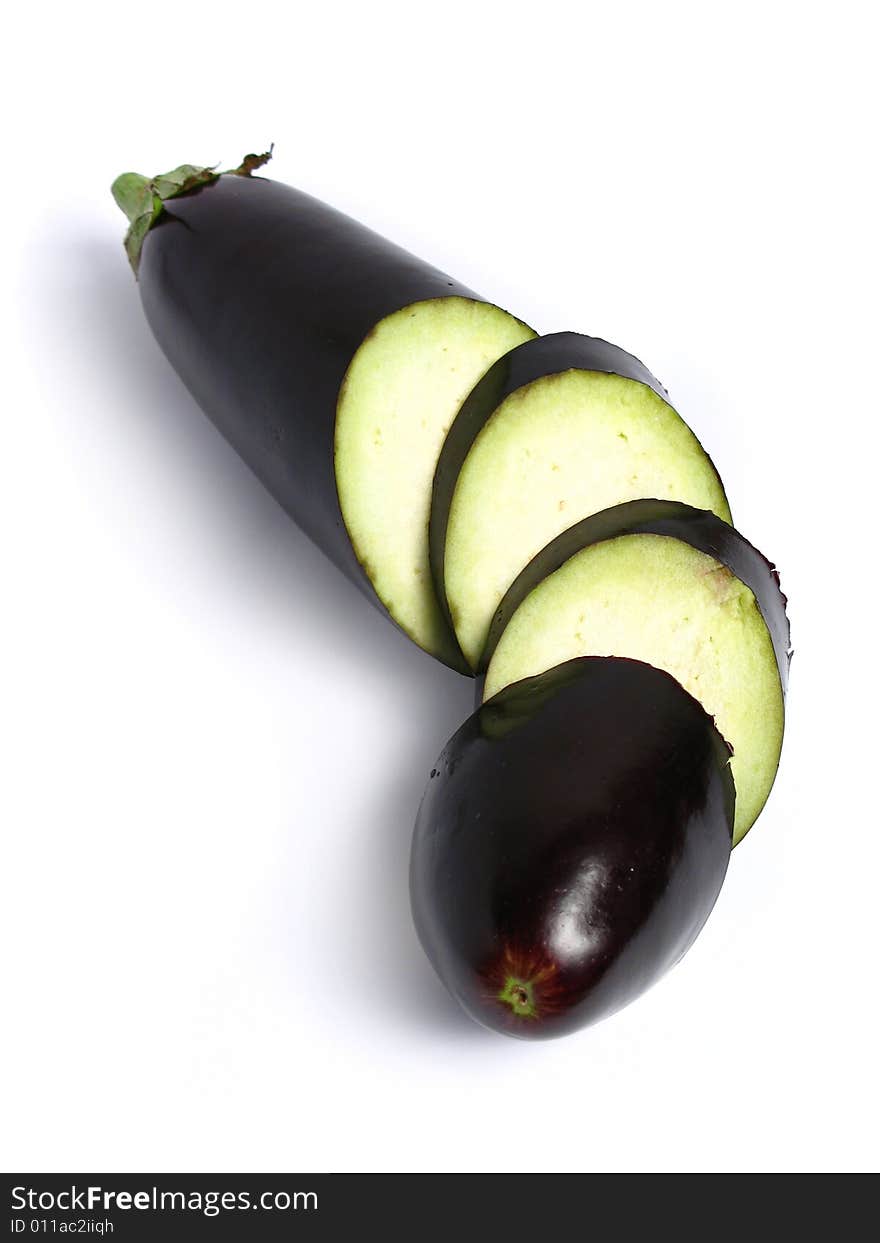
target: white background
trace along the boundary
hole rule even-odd
[[[2,257],[2,727],[3,1167],[12,1170],[772,1170],[876,1168],[879,872],[875,712],[877,380],[877,75],[868,4],[430,4],[113,6],[84,3],[18,7],[5,28]],[[431,972],[411,929],[406,882],[410,830],[430,764],[469,708],[470,685],[418,653],[353,591],[291,525],[192,403],[149,335],[120,244],[125,225],[108,192],[122,169],[156,173],[183,161],[231,163],[272,140],[278,154],[269,172],[341,207],[547,331],[570,328],[608,337],[636,353],[658,374],[721,468],[739,527],[779,564],[791,603],[795,656],[783,768],[765,815],[736,855],[708,928],[684,963],[642,1000],[607,1023],[561,1041],[528,1045],[488,1034],[463,1019]]]

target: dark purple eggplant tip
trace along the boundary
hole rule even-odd
[[[434,769],[417,818],[411,860],[411,903],[419,937],[442,982],[474,1020],[498,1032],[526,1039],[556,1037],[606,1017],[635,999],[683,956],[706,921],[723,883],[731,848],[735,799],[727,746],[703,708],[668,674],[635,660],[585,656],[508,687],[476,711],[449,742]]]

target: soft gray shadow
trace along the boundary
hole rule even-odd
[[[444,988],[427,961],[416,936],[409,905],[409,851],[412,829],[430,769],[445,742],[466,716],[467,707],[462,711],[460,696],[451,695],[444,700],[436,698],[413,713],[413,733],[422,732],[422,738],[399,763],[369,817],[375,831],[370,840],[373,847],[364,881],[375,899],[371,913],[373,925],[364,944],[354,948],[361,964],[351,983],[351,991],[361,991],[363,1007],[380,1001],[385,1013],[394,1013],[396,1020],[425,1026],[457,1041],[484,1041],[488,1033],[469,1019]],[[425,737],[437,736],[437,743],[427,763]],[[371,962],[381,962],[386,969],[379,978],[369,969]]]
[[[369,982],[369,1001],[420,1027],[466,1039],[483,1039],[484,1033],[467,1019],[437,980],[418,943],[410,916],[407,875],[412,825],[431,765],[445,742],[471,711],[474,684],[428,658],[388,623],[293,524],[200,411],[156,345],[146,323],[132,277],[118,244],[89,235],[65,241],[67,281],[58,311],[74,316],[83,348],[94,351],[94,363],[128,399],[121,404],[117,419],[137,423],[139,445],[146,443],[156,471],[185,472],[186,488],[199,522],[217,533],[211,551],[238,590],[259,594],[261,607],[285,617],[301,617],[306,606],[334,647],[370,663],[392,682],[412,722],[408,747],[399,753],[377,806],[366,809],[366,830],[373,845],[366,882],[373,899],[375,919],[351,932],[357,943],[347,962],[370,959],[388,966],[378,990],[375,978]],[[365,973],[356,969],[348,987],[367,989]]]
[[[212,551],[233,582],[244,574],[248,589],[259,589],[267,606],[301,615],[304,597],[313,601],[322,632],[338,644],[363,649],[378,666],[400,671],[401,653],[412,647],[409,664],[421,664],[420,653],[379,614],[288,518],[196,405],[153,339],[142,311],[134,280],[119,247],[87,238],[78,248],[80,268],[75,285],[75,317],[83,340],[95,351],[95,361],[127,397],[116,413],[116,423],[137,422],[138,442],[155,452],[155,469],[186,477],[186,493],[199,520],[214,533]],[[282,562],[289,573],[277,573]]]

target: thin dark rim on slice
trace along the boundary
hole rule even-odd
[[[753,592],[760,612],[770,634],[784,697],[787,690],[791,655],[789,622],[786,611],[787,599],[781,589],[779,575],[774,565],[737,530],[710,511],[700,510],[680,502],[661,499],[639,499],[614,506],[581,520],[555,538],[538,553],[513,582],[495,613],[478,673],[484,675],[508,622],[531,591],[574,556],[588,546],[626,535],[649,534],[676,538],[719,561]]]

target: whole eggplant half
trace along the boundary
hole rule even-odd
[[[469,672],[434,593],[428,554],[428,524],[434,471],[445,434],[472,386],[501,355],[535,334],[531,328],[452,278],[327,205],[294,188],[253,174],[269,157],[247,156],[241,167],[226,173],[188,164],[153,180],[130,172],[117,179],[112,192],[131,222],[126,244],[148,322],[160,346],[201,407],[279,503],[346,576],[422,648],[461,672]]]
[[[684,955],[704,924],[721,889],[730,856],[735,802],[729,748],[702,707],[670,675],[640,662],[616,657],[585,657],[509,686],[483,705],[452,738],[432,771],[416,822],[411,859],[411,899],[418,936],[443,983],[473,1019],[498,1032],[521,1038],[554,1038],[608,1016],[637,998]]]

